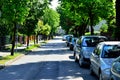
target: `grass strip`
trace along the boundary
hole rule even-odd
[[[8,55],[6,56],[0,57],[0,64],[4,65],[4,64],[10,60],[14,59],[22,54],[19,53],[14,53],[13,57],[12,55]]]

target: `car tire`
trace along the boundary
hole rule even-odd
[[[70,50],[73,51],[73,49],[74,48],[70,47]]]
[[[67,43],[67,47],[69,47],[70,46],[68,42]]]
[[[70,49],[72,52],[72,48],[70,44]]]
[[[92,65],[90,65],[90,74],[93,75],[94,75],[93,68],[92,70]]]
[[[82,55],[81,57],[80,55],[79,59],[79,63],[80,67],[83,67],[84,60]]]
[[[116,79],[110,78],[110,80],[114,80]]]
[[[75,57],[75,53],[76,54],[74,50],[73,56]]]

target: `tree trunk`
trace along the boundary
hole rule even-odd
[[[93,17],[91,12],[90,15],[90,23],[91,35],[94,35],[93,23]]]
[[[38,33],[36,36],[36,42],[38,45]]]
[[[34,34],[34,46],[36,43],[36,36]]]
[[[29,40],[30,36],[28,36],[27,39],[27,49],[29,46]]]
[[[74,32],[74,36],[77,37],[78,37],[78,33],[77,35],[78,31],[77,26],[75,26]]]
[[[115,38],[116,40],[120,40],[120,34],[119,36],[120,32],[120,0],[116,0],[116,25],[115,34]]]
[[[82,36],[84,33],[83,34],[84,30],[84,26],[82,25],[78,27],[79,36]]]
[[[17,30],[16,26],[17,28],[16,23],[14,23],[13,33],[12,38],[12,45],[11,54],[13,57],[14,53],[15,42],[16,34],[16,28]]]
[[[91,30],[91,35],[94,35],[94,30],[92,25],[90,26]]]
[[[94,18],[93,17],[94,15],[92,13],[92,7],[90,7],[89,14],[90,27],[91,31],[91,35],[94,35],[93,22]]]
[[[80,36],[84,35],[85,33],[85,32],[87,25],[87,20],[85,24],[84,22],[81,26],[78,27],[79,35]]]
[[[3,36],[1,36],[0,39],[0,50],[4,50],[5,49],[6,39],[5,35]]]

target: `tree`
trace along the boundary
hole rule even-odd
[[[51,26],[51,30],[50,33],[52,37],[54,33],[55,34],[56,31],[58,26],[59,26],[60,18],[60,16],[55,10],[47,8],[44,10],[43,20],[44,24],[49,24],[47,25]]]
[[[47,8],[45,7],[48,7],[49,1],[47,0],[33,0],[32,3],[33,4],[29,6],[30,8],[29,15],[25,18],[27,18],[25,22],[24,21],[24,26],[20,29],[22,29],[21,33],[26,34],[28,38],[27,39],[27,48],[29,45],[29,37],[32,35],[34,35],[36,38],[34,38],[34,44],[37,42],[38,44],[38,38],[37,40],[38,36],[38,32],[36,32],[40,30],[36,30],[40,28],[36,28],[39,26],[36,26],[38,22],[39,19],[42,19],[43,14],[44,14],[43,10]],[[35,40],[36,39],[36,42]]]
[[[37,26],[36,30],[37,34],[41,34],[44,35],[44,39],[48,37],[47,36],[50,34],[51,28],[48,24],[46,24],[44,25],[43,21],[41,20],[39,20],[37,24]]]
[[[15,39],[16,33],[18,24],[23,24],[24,20],[25,22],[26,16],[28,16],[30,8],[29,9],[28,5],[31,5],[30,0],[4,0],[2,4],[3,4],[2,7],[2,16],[5,20],[7,23],[7,24],[11,24],[13,26],[10,26],[12,30],[11,29],[12,33],[12,44],[11,55],[14,55]]]
[[[61,0],[61,4],[62,10],[63,10],[65,15],[70,18],[70,20],[74,22],[73,24],[75,27],[79,27],[78,28],[74,28],[74,29],[78,29],[80,31],[79,34],[84,34],[85,31],[87,26],[90,25],[91,27],[91,34],[94,34],[94,31],[93,26],[97,24],[101,19],[105,19],[114,12],[111,11],[115,10],[113,8],[113,4],[112,6],[113,2],[112,1],[102,0],[77,0],[79,1],[73,0],[75,1],[69,0]]]
[[[28,35],[27,36],[27,49],[29,46],[29,40],[31,35],[34,35],[35,32],[33,31],[36,29],[36,25],[37,21],[36,23],[34,19],[26,19],[25,23],[24,21],[24,27],[23,25],[21,29],[21,33]]]
[[[120,0],[116,0],[116,26],[114,35],[117,40],[120,40],[120,34],[119,36],[120,32]]]

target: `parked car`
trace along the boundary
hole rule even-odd
[[[70,51],[71,50],[75,49],[74,48],[74,44],[75,46],[76,41],[78,38],[73,37],[70,43],[69,44]]]
[[[90,63],[91,61],[90,68],[90,73],[93,74],[93,73],[97,75],[99,78],[99,80],[108,80],[110,76],[110,70],[112,63],[115,59],[116,58],[119,56],[120,56],[120,42],[116,41],[105,41],[107,42],[102,42],[97,45],[90,58]]]
[[[116,58],[112,65],[110,72],[110,80],[120,80],[120,56],[117,58]]]
[[[64,35],[62,38],[63,41],[66,41],[66,37],[70,35]]]
[[[69,46],[69,45],[72,40],[73,35],[70,35],[66,37],[66,44],[68,48]]]
[[[75,45],[74,56],[75,54],[75,62],[77,62],[78,61],[81,68],[84,64],[88,64],[89,66],[90,62],[90,56],[92,53],[97,44],[102,41],[106,41],[108,39],[104,36],[81,36],[77,41]]]

